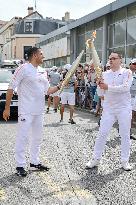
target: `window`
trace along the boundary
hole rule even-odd
[[[27,53],[28,49],[32,47],[33,46],[24,46],[24,59],[27,60]]]
[[[77,42],[78,48],[78,54],[83,50],[84,50],[86,46],[85,43],[85,35],[81,35],[79,36],[78,37],[78,44]]]
[[[100,30],[96,30],[96,40],[95,38],[94,43],[96,50],[102,50],[103,36],[103,29],[98,29]]]
[[[109,32],[108,32],[109,46],[110,48],[113,47],[114,41],[113,42],[114,32],[114,25],[112,25],[108,27]]]
[[[127,12],[128,17],[135,16],[136,16],[136,4],[134,5],[133,5],[130,7],[128,7],[128,14]]]
[[[114,42],[114,46],[124,45],[125,44],[126,30],[126,22],[120,22],[122,23],[115,24],[114,27],[115,31]]]
[[[77,41],[78,39],[77,45],[78,47],[77,52],[77,57],[81,51],[84,50],[85,50],[86,46],[85,41],[85,35],[79,35]],[[85,56],[84,54],[81,60],[81,62],[85,62]]]
[[[121,9],[117,11],[112,13],[110,19],[110,23],[114,23],[120,21],[121,21],[126,18],[126,8],[122,8],[124,9]]]
[[[67,57],[61,57],[63,58],[59,58],[55,59],[55,65],[58,67],[66,64],[67,62]]]
[[[136,43],[136,18],[128,20],[127,25],[127,44],[131,44]]]
[[[97,18],[99,19],[95,20],[94,25],[95,25],[95,29],[97,29],[103,27],[103,17],[101,18]]]
[[[79,34],[80,35],[85,33],[85,25],[83,25],[77,28],[77,34]]]
[[[86,25],[86,32],[93,30],[94,30],[94,22],[92,20],[90,23],[89,21]]]
[[[25,28],[24,27],[24,32],[27,33],[28,32],[29,33],[33,33],[33,22],[31,21],[26,21],[28,22],[24,22]]]
[[[126,59],[128,66],[130,62],[130,61],[132,58],[136,58],[136,44],[134,45],[127,46],[127,50]]]

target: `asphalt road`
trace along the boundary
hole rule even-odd
[[[53,113],[52,110],[49,114],[45,114],[44,119],[44,133],[41,151],[41,161],[46,164],[51,168],[48,172],[31,172],[30,170],[27,177],[23,178],[16,176],[15,172],[14,149],[17,121],[12,119],[8,122],[0,121],[0,199],[0,204],[3,205],[132,205],[136,204],[136,155],[136,141],[132,141],[132,147],[130,161],[133,165],[133,170],[129,172],[123,171],[120,167],[120,139],[117,132],[117,128],[113,127],[107,142],[105,151],[99,167],[91,170],[86,170],[85,165],[91,157],[95,140],[98,130],[97,119],[93,114],[77,111],[75,117],[76,125],[68,124],[69,114],[66,110],[64,117],[64,123],[60,124],[59,121],[59,113]],[[27,154],[28,166],[29,164],[29,147],[27,150]],[[29,170],[29,166],[26,168]]]

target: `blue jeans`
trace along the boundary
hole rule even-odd
[[[97,86],[91,86],[90,89],[91,89],[92,97],[93,100],[92,105],[93,109],[96,109],[96,102],[94,101],[94,97],[96,90]]]

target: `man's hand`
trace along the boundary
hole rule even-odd
[[[108,90],[108,85],[104,83],[100,82],[99,85],[100,88],[104,90]]]
[[[62,80],[59,84],[59,87],[61,87],[63,82]]]
[[[3,117],[6,122],[9,118],[10,116],[10,107],[9,109],[5,109],[3,112]]]
[[[98,85],[102,83],[104,83],[104,79],[102,78],[96,78],[96,84]]]

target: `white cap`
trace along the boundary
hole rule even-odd
[[[135,58],[131,60],[130,63],[131,64],[136,63],[136,58]]]
[[[67,64],[64,66],[64,70],[65,69],[69,71],[70,70],[72,65],[71,64]]]
[[[106,67],[110,67],[110,63],[108,62],[107,61]]]
[[[55,71],[56,69],[57,71],[57,67],[55,66],[53,66],[51,70]]]

